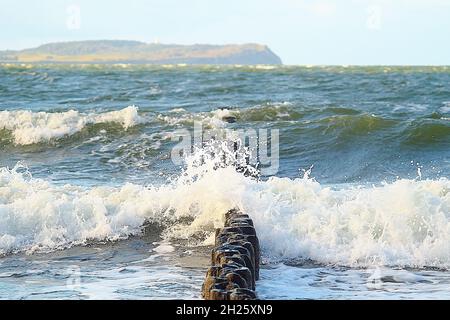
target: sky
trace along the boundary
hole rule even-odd
[[[450,65],[450,0],[38,0],[0,0],[0,50],[30,48],[47,42],[64,41],[110,39],[125,39],[151,42],[188,44],[203,43],[222,44],[259,43],[268,45],[287,64],[318,65]]]

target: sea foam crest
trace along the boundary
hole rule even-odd
[[[11,111],[0,111],[0,129],[11,131],[15,144],[20,145],[28,145],[52,140],[75,134],[90,124],[109,123],[118,123],[126,130],[131,127],[145,121],[138,113],[138,108],[134,106],[130,106],[121,110],[102,113],[80,113],[79,111],[71,110],[64,112],[57,112],[53,113],[47,112],[35,112],[23,110]]]
[[[115,240],[142,233],[142,224],[149,221],[165,226],[164,237],[170,239],[187,240],[194,244],[212,244],[215,228],[222,226],[224,213],[230,208],[239,207],[253,218],[265,256],[274,259],[310,259],[319,263],[349,266],[397,266],[450,268],[450,180],[446,178],[435,180],[402,180],[377,186],[325,186],[307,176],[294,179],[273,177],[266,181],[258,181],[237,172],[233,166],[218,166],[218,160],[213,157],[199,156],[205,151],[200,150],[187,160],[187,167],[177,179],[159,186],[126,184],[121,187],[97,187],[88,189],[70,185],[56,186],[44,180],[32,178],[19,168],[0,170],[0,253],[20,251],[51,250],[95,240]]]

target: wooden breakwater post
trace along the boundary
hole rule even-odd
[[[207,300],[252,300],[256,299],[255,286],[256,282],[259,278],[260,254],[260,250],[259,241],[251,218],[247,215],[236,209],[232,209],[226,213],[224,228],[216,229],[215,244],[211,254],[211,266],[208,270],[202,288],[202,297]]]

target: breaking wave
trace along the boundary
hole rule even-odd
[[[0,169],[0,253],[47,251],[85,244],[92,240],[115,240],[141,234],[145,223],[156,223],[164,227],[163,237],[187,241],[193,245],[212,244],[215,229],[223,224],[224,213],[230,208],[239,207],[254,219],[265,257],[273,259],[309,259],[319,263],[349,266],[371,266],[375,265],[450,268],[450,180],[443,178],[436,180],[401,180],[376,186],[325,186],[307,176],[294,179],[273,177],[266,181],[259,181],[238,173],[233,166],[218,166],[219,160],[200,151],[188,158],[185,170],[174,180],[160,186],[128,184],[119,187],[104,187],[84,188],[72,185],[56,186],[44,180],[31,177],[25,167],[18,165],[12,169]]]
[[[372,134],[378,134],[377,141],[381,143],[390,143],[397,141],[407,145],[421,146],[437,143],[446,143],[450,135],[450,124],[449,119],[445,114],[434,113],[430,116],[414,119],[390,117],[365,113],[351,108],[329,106],[321,108],[317,108],[302,106],[296,106],[288,102],[270,103],[244,108],[225,107],[206,112],[194,112],[181,108],[176,108],[164,113],[159,113],[150,111],[140,112],[138,107],[132,106],[119,110],[101,113],[84,113],[72,110],[63,112],[33,112],[24,110],[10,111],[0,111],[0,143],[12,143],[20,146],[50,142],[70,138],[89,127],[95,126],[103,130],[106,125],[120,126],[120,130],[126,131],[132,127],[139,125],[154,124],[160,125],[165,132],[170,132],[175,127],[192,127],[195,122],[200,122],[205,129],[211,128],[215,129],[226,128],[231,125],[246,126],[252,123],[256,126],[263,125],[270,125],[283,123],[284,134],[288,136],[302,134],[302,138],[307,141],[313,141],[321,136],[332,138],[333,146],[337,143],[345,143]],[[88,140],[93,137],[88,133]]]
[[[13,142],[17,145],[27,145],[45,142],[70,136],[82,130],[89,125],[111,123],[115,123],[121,125],[124,130],[146,121],[138,114],[138,108],[134,106],[130,106],[121,110],[102,113],[90,113],[88,114],[73,110],[62,112],[48,113],[50,112],[35,112],[22,110],[14,111],[0,111],[0,130],[6,131],[11,135]]]

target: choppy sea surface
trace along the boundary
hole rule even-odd
[[[0,299],[198,299],[215,228],[222,225],[224,212],[237,206],[253,218],[261,242],[264,263],[257,291],[261,299],[448,299],[450,253],[450,67],[360,67],[125,65],[0,65]],[[196,121],[211,129],[279,129],[279,170],[273,175],[256,179],[241,173],[232,166],[217,166],[218,159],[195,160],[205,151],[198,150],[181,165],[172,163],[171,156],[179,129],[192,130]]]

